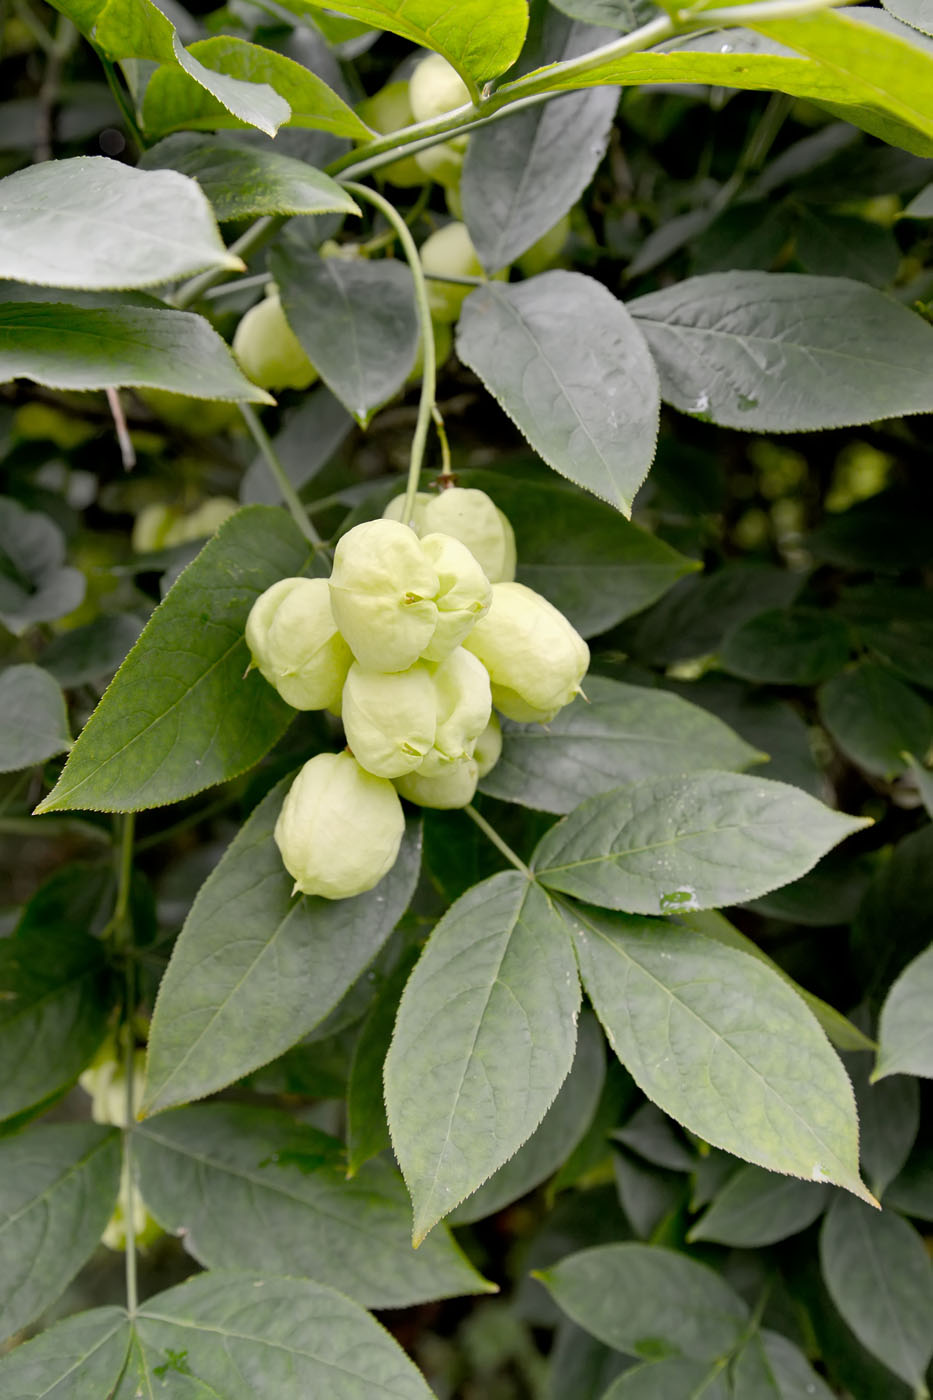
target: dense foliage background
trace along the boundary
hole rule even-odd
[[[472,131],[462,176],[366,167],[366,99],[409,77],[443,5],[202,4],[5,0],[0,6],[0,328],[0,834],[0,1291],[3,1397],[427,1395],[422,1382],[357,1305],[373,1310],[439,1397],[681,1400],[923,1397],[933,1345],[931,1039],[933,860],[931,517],[933,439],[933,11],[928,0],[798,18],[777,0],[746,31],[685,19],[663,58],[637,44],[591,80],[574,68],[565,96]],[[315,751],[340,747],[340,723],[325,713],[293,714],[245,667],[242,628],[251,600],[278,577],[330,568],[306,536],[329,541],[403,491],[421,400],[415,294],[397,228],[323,170],[384,190],[418,243],[463,214],[487,274],[510,266],[509,281],[429,282],[468,291],[453,350],[438,332],[440,433],[429,436],[423,486],[445,467],[490,494],[515,525],[520,575],[572,618],[594,653],[586,694],[550,727],[507,725],[505,752],[474,804],[519,862],[538,861],[534,887],[466,813],[413,810],[399,864],[370,897],[293,903],[270,834],[286,778]],[[522,1037],[501,1008],[464,1026],[449,1009],[484,969],[449,970],[439,1032],[399,1020],[396,1094],[424,1100],[424,1139],[443,1116],[463,1155],[433,1206],[406,1136],[392,1123],[405,1182],[390,1154],[381,1073],[402,992],[428,936],[440,931],[475,957],[501,924],[526,928],[514,984],[556,1002],[527,1033],[556,1063],[523,1083]],[[636,784],[653,795],[647,822],[690,811],[718,830],[712,856],[682,855],[647,903],[603,853],[595,881],[569,888],[554,874],[555,822],[587,800],[611,827]],[[265,401],[223,349],[271,276],[320,381]],[[661,10],[618,0],[535,1],[520,74],[665,22]],[[522,50],[524,5],[473,2],[451,24],[466,30],[435,45],[483,87]],[[461,1034],[479,1039],[503,1110],[490,1143],[441,1079]],[[807,1162],[808,1137],[852,1110],[820,1023],[842,1058],[859,1106],[861,1163]],[[574,1050],[573,956],[549,921],[572,919],[586,995]],[[140,1082],[159,983],[147,1091],[152,1115],[120,1131]],[[750,1078],[713,1084],[719,1044],[743,1045]],[[565,239],[528,261],[528,249],[569,213]],[[410,1194],[428,1238],[412,1252]],[[424,959],[413,986],[435,1017]],[[205,1267],[197,1285],[146,1303]]]

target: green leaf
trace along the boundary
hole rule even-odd
[[[48,672],[38,666],[23,663],[0,672],[0,712],[3,716],[3,728],[0,732],[0,772],[9,772],[29,767],[69,748],[71,743],[64,697],[58,684]]]
[[[920,1123],[920,1098],[918,1080],[899,1073],[876,1084],[870,1077],[873,1056],[869,1053],[844,1055],[843,1059],[855,1092],[860,1126],[860,1155],[864,1177],[877,1198],[881,1199],[908,1159],[917,1137]]]
[[[926,687],[933,686],[933,623],[928,594],[922,589],[871,584],[846,590],[842,594],[840,611],[856,628],[863,643],[903,678]]]
[[[415,1243],[514,1154],[538,1127],[572,1065],[579,1007],[579,985],[567,931],[546,895],[520,873],[508,872],[482,882],[458,900],[434,929],[403,996],[385,1070],[386,1105],[394,1148],[413,1201]]]
[[[844,668],[850,653],[849,631],[844,621],[831,612],[802,607],[761,613],[743,623],[727,635],[719,658],[724,669],[747,680],[767,684],[810,686],[828,679]]]
[[[637,299],[628,305],[658,364],[663,398],[682,412],[699,415],[723,426],[751,432],[787,432],[844,426],[933,409],[933,328],[913,312],[874,289],[845,278],[822,278],[790,273],[732,272],[693,278]]]
[[[327,9],[401,36],[420,46],[441,54],[456,68],[476,97],[482,83],[501,74],[513,64],[521,52],[528,25],[526,0],[461,0],[453,7],[445,0],[341,0],[336,4],[328,4]],[[315,8],[309,0],[285,0],[285,7],[295,13],[306,14]]]
[[[891,230],[861,218],[815,210],[804,206],[797,212],[795,247],[796,258],[807,273],[831,277],[847,277],[879,287],[888,286],[896,278],[901,256],[899,246]]]
[[[894,980],[910,961],[928,947],[930,940],[930,910],[933,905],[933,824],[924,824],[882,853],[854,921],[851,938],[853,969],[865,996],[880,1002]],[[897,931],[897,937],[892,939],[892,929]]]
[[[710,1363],[737,1344],[747,1322],[747,1307],[715,1271],[674,1250],[635,1243],[601,1245],[567,1256],[554,1266],[536,1273],[563,1311],[588,1332],[615,1349],[645,1360],[658,1361],[665,1357],[679,1356]]]
[[[933,1267],[919,1235],[906,1221],[890,1210],[874,1213],[858,1202],[843,1196],[836,1197],[825,1219],[820,1235],[820,1254],[823,1277],[836,1308],[863,1345],[920,1395],[925,1392],[924,1376],[933,1352]]]
[[[729,1387],[726,1372],[721,1362],[698,1362],[685,1357],[673,1356],[657,1362],[636,1366],[622,1374],[602,1396],[600,1400],[675,1400],[732,1400],[733,1393]]]
[[[338,400],[365,427],[373,412],[401,389],[415,361],[419,337],[412,276],[406,262],[392,259],[350,261],[339,258],[322,258],[312,250],[295,245],[284,245],[271,253],[269,265],[279,287],[286,318],[311,361]]]
[[[44,649],[41,656],[42,666],[64,687],[77,687],[113,674],[140,635],[143,624],[134,613],[101,614],[85,625],[69,630],[54,637]]]
[[[490,795],[548,812],[569,813],[584,799],[612,790],[622,783],[707,769],[741,769],[761,760],[761,756],[716,718],[679,697],[659,690],[631,686],[593,674],[585,679],[586,701],[580,696],[547,726],[503,721],[504,746],[499,762],[482,781],[482,790]]]
[[[0,248],[0,276],[16,281],[68,288],[101,289],[139,288],[164,283],[210,268],[244,269],[240,259],[226,250],[208,202],[195,182],[173,171],[140,170],[100,156],[46,162],[14,172],[0,182],[0,220],[4,226]]]
[[[105,996],[106,970],[102,944],[83,930],[80,919],[51,911],[41,924],[31,922],[28,906],[20,929],[0,941],[0,1119],[7,1118],[47,1098],[73,1081],[93,1056],[105,1036],[110,1005]]]
[[[417,955],[415,949],[410,949],[386,979],[362,1025],[353,1053],[347,1089],[347,1154],[348,1176],[352,1178],[365,1162],[391,1146],[382,1087],[383,1067],[390,1044],[399,1002]]]
[[[455,1226],[472,1223],[492,1215],[538,1186],[555,1172],[577,1146],[593,1119],[601,1094],[605,1077],[605,1053],[602,1033],[594,1018],[588,1012],[580,1022],[576,1051],[571,1069],[552,1105],[531,1137],[483,1185],[451,1213],[450,1223]]]
[[[507,516],[515,532],[518,561],[517,580],[537,590],[563,612],[584,638],[600,634],[658,600],[682,576],[693,573],[699,566],[659,538],[624,519],[614,508],[561,481],[526,481],[491,472],[469,471],[457,472],[460,485],[485,490]],[[562,528],[555,532],[554,521],[560,519]]]
[[[915,28],[928,35],[933,35],[933,8],[928,0],[885,0],[884,8],[897,19]]]
[[[255,598],[280,578],[303,573],[309,562],[308,545],[283,510],[258,506],[246,508],[229,519],[176,581],[147,624],[73,748],[57,785],[37,810],[135,810],[172,803],[232,777],[256,763],[282,735],[295,713],[255,671],[244,675],[251,661],[242,630]]]
[[[324,385],[318,385],[302,397],[300,404],[283,418],[285,425],[273,440],[274,447],[289,480],[299,491],[327,464],[354,428],[354,420]],[[279,487],[261,454],[257,454],[240,482],[240,498],[244,503],[281,504],[283,498]]]
[[[464,216],[481,263],[490,273],[507,266],[545,234],[571,209],[590,182],[604,155],[619,98],[618,89],[598,88],[568,96],[564,101],[534,106],[472,135],[465,160],[461,188]],[[540,26],[534,25],[516,73],[584,54],[606,37],[587,26],[575,24],[549,7]]]
[[[292,897],[293,881],[284,869],[272,832],[290,779],[284,779],[260,803],[198,893],[162,981],[151,1027],[145,1113],[151,1113],[211,1093],[281,1054],[322,1021],[374,958],[408,905],[420,866],[419,830],[412,826],[393,869],[373,890],[350,899],[334,901],[308,896]]]
[[[813,1181],[834,1183],[873,1202],[858,1176],[857,1122],[853,1092],[842,1066],[808,1008],[780,977],[751,957],[700,935],[658,921],[604,914],[574,905],[565,915],[572,926],[584,984],[612,1046],[642,1091],[671,1117],[709,1143],[773,1171]]]
[[[869,773],[889,778],[906,769],[905,753],[925,753],[933,739],[933,710],[927,702],[885,668],[870,662],[863,662],[826,683],[818,694],[820,718],[832,737],[847,756]]]
[[[933,819],[933,772],[923,766],[911,755],[907,755],[910,772],[928,815]]]
[[[0,1337],[7,1338],[21,1329],[53,1303],[96,1248],[115,1205],[119,1186],[121,1157],[120,1136],[116,1130],[87,1122],[34,1126],[0,1143]]]
[[[180,128],[210,130],[258,125],[270,136],[285,121],[290,126],[316,129],[357,140],[368,140],[373,134],[353,111],[325,82],[303,65],[279,53],[235,37],[220,35],[193,43],[186,52],[176,42],[176,57],[180,62],[185,53],[199,65],[194,77],[175,64],[160,67],[151,77],[142,100],[141,117],[146,133],[155,139]],[[252,89],[255,94],[255,110],[245,110],[240,99],[243,89]],[[270,106],[269,98],[275,99],[265,121],[261,116]],[[238,100],[231,99],[231,85]]]
[[[125,1312],[117,1307],[102,1307],[66,1318],[0,1359],[0,1388],[6,1400],[100,1400],[113,1395],[125,1365],[131,1340],[131,1331]]]
[[[185,131],[166,138],[145,152],[140,163],[141,168],[149,170],[167,169],[177,171],[197,181],[220,222],[270,214],[309,215],[328,213],[360,214],[359,206],[336,181],[303,161],[271,151],[220,138],[205,137]]]
[[[199,398],[271,403],[271,397],[244,377],[222,339],[203,318],[192,313],[135,306],[104,308],[52,302],[7,302],[0,305],[0,382],[22,377],[55,389],[98,389],[124,386],[161,388]]]
[[[706,1240],[739,1248],[760,1248],[780,1241],[804,1230],[821,1214],[827,1203],[828,1190],[827,1186],[775,1174],[753,1165],[746,1165],[732,1175],[700,1219],[690,1228],[688,1241]]]
[[[916,219],[933,219],[933,183],[923,189],[907,206],[902,212],[901,217]]]
[[[879,1030],[880,1044],[877,1063],[872,1077],[873,1081],[895,1074],[913,1074],[933,1079],[933,1018],[929,1012],[933,1003],[933,945],[910,962],[892,986],[882,1009]]]
[[[225,1400],[252,1400],[264,1394],[277,1400],[307,1400],[313,1396],[327,1396],[337,1400],[433,1400],[432,1392],[394,1339],[362,1307],[332,1290],[309,1280],[285,1279],[258,1274],[215,1272],[204,1274],[144,1302],[136,1315],[139,1363],[129,1367],[113,1400],[130,1400],[141,1392],[153,1396],[169,1386],[181,1396],[221,1397]]]
[[[833,1400],[833,1393],[813,1370],[801,1352],[782,1334],[766,1330],[755,1332],[741,1350],[732,1367],[732,1393],[736,1400],[782,1400]]]
[[[720,649],[729,631],[762,611],[788,607],[800,589],[801,579],[786,569],[762,565],[727,564],[720,569],[682,579],[642,618],[634,622],[626,640],[633,656],[654,666],[664,666],[677,661],[700,658]]]
[[[417,1253],[410,1246],[410,1205],[401,1179],[386,1159],[366,1164],[351,1182],[334,1157],[341,1144],[279,1111],[227,1102],[176,1110],[147,1121],[136,1133],[134,1153],[140,1175],[140,1190],[150,1210],[165,1228],[184,1235],[186,1249],[205,1267],[235,1267],[308,1278],[329,1285],[367,1307],[397,1308],[459,1294],[490,1291],[444,1229],[436,1232]]]
[[[63,565],[66,549],[64,534],[55,522],[40,512],[27,511],[16,500],[0,497],[0,622],[11,632],[19,636],[35,623],[57,619],[80,605],[85,594],[85,577],[79,570]]]
[[[648,0],[560,0],[554,7],[566,15],[588,24],[604,26],[628,33],[655,18],[660,11]]]
[[[795,787],[750,776],[705,772],[691,776],[662,778],[625,786],[589,799],[545,835],[533,856],[538,876],[549,887],[603,906],[643,914],[666,914],[723,907],[761,895],[804,874],[830,848],[871,821],[835,813]]]
[[[456,336],[457,354],[478,376],[548,465],[630,516],[634,496],[654,459],[659,409],[657,375],[645,342],[625,307],[600,283],[577,272],[551,271],[517,284],[489,283],[473,292],[465,301]]]

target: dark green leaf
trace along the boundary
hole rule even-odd
[[[781,1334],[763,1329],[755,1333],[741,1350],[732,1367],[732,1393],[736,1400],[832,1400],[833,1394],[822,1379],[814,1372],[801,1352]]]
[[[7,629],[19,636],[35,623],[57,619],[80,605],[85,593],[85,577],[79,570],[64,565],[65,541],[62,531],[47,515],[26,510],[15,500],[0,497],[0,620]]]
[[[901,256],[898,244],[891,230],[859,218],[804,207],[799,211],[796,229],[796,257],[808,273],[829,277],[847,277],[879,287],[888,286],[896,277]]]
[[[539,1276],[562,1309],[581,1326],[612,1348],[654,1362],[673,1355],[711,1362],[738,1342],[748,1313],[743,1302],[712,1269],[672,1250],[632,1243],[600,1246],[567,1256],[555,1266],[541,1271]]]
[[[925,187],[908,205],[902,212],[902,217],[917,219],[933,219],[933,184]],[[902,4],[906,0],[900,0]]]
[[[210,268],[243,269],[240,259],[226,251],[210,206],[196,183],[173,171],[139,170],[100,155],[45,162],[15,172],[0,182],[0,216],[4,229],[4,241],[0,248],[0,276],[16,281],[68,288],[138,288],[164,283]]]
[[[510,1158],[538,1127],[572,1065],[580,992],[567,929],[545,894],[520,873],[508,872],[482,882],[456,902],[434,930],[405,990],[385,1068],[386,1104],[394,1148],[413,1201],[415,1243]]]
[[[3,716],[3,728],[0,732],[0,772],[16,771],[38,763],[69,748],[71,744],[64,697],[58,683],[46,670],[31,664],[10,666],[0,673],[0,712]]]
[[[601,25],[627,33],[647,23],[658,14],[657,8],[647,0],[559,0],[555,7],[566,15],[592,25]]]
[[[912,312],[877,291],[845,278],[824,278],[785,273],[733,272],[694,278],[635,300],[629,306],[657,361],[663,398],[681,411],[702,416],[720,425],[752,432],[783,432],[833,427],[928,411],[933,407],[933,328]]]
[[[919,695],[885,668],[870,662],[863,662],[826,683],[819,692],[820,718],[832,737],[847,756],[868,772],[883,777],[891,777],[907,767],[906,753],[924,753],[933,740],[933,710]]]
[[[124,1367],[131,1340],[131,1330],[125,1313],[120,1307],[102,1307],[67,1318],[5,1356],[0,1362],[0,1387],[6,1400],[100,1400],[113,1395]]]
[[[674,1123],[651,1102],[641,1104],[622,1127],[611,1134],[612,1139],[619,1142],[650,1163],[678,1172],[690,1172],[696,1167],[696,1158]]]
[[[844,1055],[844,1061],[855,1091],[860,1125],[860,1154],[864,1176],[874,1194],[881,1199],[890,1184],[904,1166],[916,1139],[920,1122],[919,1086],[916,1080],[904,1074],[895,1074],[879,1083],[871,1081],[872,1056],[866,1053]]]
[[[290,779],[284,779],[255,810],[199,892],[178,941],[161,986],[151,1028],[146,1109],[150,1113],[209,1094],[281,1054],[322,1021],[374,958],[408,905],[421,863],[418,827],[411,828],[393,870],[373,890],[350,899],[333,901],[311,896],[292,897],[292,880],[285,870],[272,833]]]
[[[341,1144],[275,1110],[229,1103],[217,1103],[174,1111],[147,1121],[137,1132],[135,1153],[143,1198],[163,1227],[184,1235],[187,1250],[201,1263],[212,1268],[234,1267],[307,1278],[332,1286],[367,1307],[392,1308],[489,1289],[442,1228],[416,1252],[410,1246],[410,1204],[400,1177],[386,1159],[366,1164],[350,1182],[335,1155]]]
[[[251,660],[242,631],[255,598],[280,578],[303,573],[309,562],[309,547],[284,511],[257,506],[244,509],[227,521],[175,583],[150,620],[75,745],[56,788],[41,805],[41,810],[89,809],[111,811],[137,810],[173,802],[240,773],[259,760],[284,732],[294,713],[256,671],[244,676]]]
[[[419,336],[412,277],[406,262],[391,259],[350,261],[335,257],[326,259],[299,245],[284,245],[272,253],[269,265],[279,286],[284,311],[291,326],[315,368],[341,403],[365,427],[374,411],[402,388],[415,361]]]
[[[842,594],[841,611],[853,623],[865,645],[903,677],[922,686],[933,686],[933,615],[929,595],[925,590],[873,584],[847,590]]]
[[[748,776],[706,772],[692,776],[662,778],[622,787],[586,800],[571,815],[545,835],[533,858],[539,877],[549,887],[606,907],[646,914],[665,914],[722,907],[755,897],[804,874],[829,848],[870,822],[831,811],[794,787]]]
[[[932,945],[906,967],[891,988],[882,1010],[879,1032],[880,1047],[873,1079],[880,1079],[893,1074],[912,1074],[933,1078],[933,951]]]
[[[700,657],[719,649],[727,633],[762,611],[787,607],[800,588],[800,578],[789,571],[767,566],[729,565],[715,572],[682,579],[641,619],[634,624],[627,650],[640,659],[658,665]]]
[[[832,1182],[871,1200],[858,1175],[857,1122],[853,1092],[839,1061],[806,1005],[776,974],[751,957],[699,935],[657,921],[603,914],[573,905],[566,913],[574,934],[584,984],[614,1050],[644,1093],[666,1113],[709,1143],[773,1171],[817,1182]]]
[[[489,283],[471,294],[465,302],[457,333],[457,353],[463,362],[473,369],[548,465],[630,516],[633,498],[653,461],[658,427],[658,391],[656,371],[641,334],[625,308],[600,283],[577,272],[550,271],[520,284]]]
[[[849,632],[845,623],[833,613],[810,608],[792,608],[785,611],[773,610],[759,614],[743,623],[726,636],[720,656],[721,665],[728,671],[750,681],[769,684],[810,686],[826,680],[844,667],[850,652]]]
[[[586,700],[579,698],[566,708],[547,727],[503,721],[503,756],[482,782],[483,792],[548,812],[569,813],[584,799],[613,789],[621,783],[704,769],[742,769],[759,760],[754,750],[712,716],[669,693],[624,684],[596,675],[585,678]]]
[[[867,995],[883,994],[909,961],[928,947],[930,940],[930,910],[933,906],[933,825],[927,823],[897,843],[893,849],[882,852],[874,875],[859,909],[852,930],[853,967]],[[892,939],[891,930],[897,930],[897,937]]]
[[[685,1357],[675,1356],[656,1362],[637,1366],[622,1374],[600,1400],[676,1400],[720,1400],[731,1400],[732,1393],[729,1387],[726,1372],[721,1362],[698,1362]]]
[[[243,376],[222,339],[203,318],[192,313],[138,306],[98,307],[38,301],[0,303],[0,382],[22,377],[55,389],[98,389],[123,386],[160,388],[198,398],[270,403],[270,396]]]
[[[76,687],[112,675],[123,661],[140,634],[143,624],[135,614],[115,613],[100,615],[87,624],[60,634],[52,639],[41,655],[42,666],[64,687]]]
[[[732,1175],[699,1221],[690,1228],[689,1241],[705,1240],[740,1248],[759,1248],[787,1238],[807,1228],[822,1212],[828,1200],[828,1188],[823,1185],[780,1176],[753,1165],[747,1165]]]
[[[382,1085],[384,1062],[389,1048],[400,999],[416,958],[415,950],[410,950],[384,982],[363,1024],[354,1049],[347,1090],[347,1145],[348,1175],[352,1177],[364,1163],[391,1146]]]
[[[52,1304],[96,1248],[115,1204],[120,1180],[120,1136],[116,1130],[87,1122],[36,1126],[0,1142],[0,1337],[6,1338],[25,1326]]]
[[[820,1248],[823,1276],[836,1307],[863,1345],[895,1373],[922,1394],[926,1369],[933,1354],[933,1267],[920,1237],[908,1223],[889,1209],[879,1213],[842,1194],[834,1200],[821,1229]]]
[[[355,423],[343,406],[324,385],[320,385],[304,396],[299,406],[285,418],[285,427],[274,437],[274,447],[289,479],[297,489],[302,488],[327,464],[353,429]],[[258,454],[243,476],[240,487],[240,499],[245,503],[279,504],[282,500],[281,492],[263,457]]]
[[[333,212],[358,215],[360,209],[346,191],[327,175],[302,161],[264,149],[188,132],[171,136],[146,151],[140,163],[145,170],[168,169],[178,171],[196,181],[212,206],[217,219],[221,221],[271,214],[309,215]]]

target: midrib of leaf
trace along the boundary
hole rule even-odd
[[[571,915],[639,971],[674,1004],[686,1012],[747,1069],[760,1084],[769,1097],[776,1100],[784,1109],[789,1110],[808,1135],[824,1145],[830,1158],[843,1168],[842,1174],[845,1179],[850,1179],[851,1174],[840,1161],[834,1149],[829,1148],[819,1134],[801,1116],[796,1108],[776,1092],[764,1077],[723,1035],[707,1022],[669,987],[662,983],[629,952],[604,934],[587,920],[579,906],[565,904]],[[608,1026],[603,1026],[615,1050],[614,1036]],[[722,1099],[710,1081],[710,1090]]]
[[[14,1214],[7,1216],[0,1226],[0,1236],[34,1208],[44,1202],[67,1182],[75,1174],[83,1168],[97,1152],[101,1151],[111,1143],[113,1137],[109,1134],[86,1151],[83,1156],[75,1161],[40,1194],[32,1198]]]
[[[36,1393],[35,1400],[42,1400],[61,1386],[62,1382],[85,1365],[88,1359],[103,1347],[121,1328],[127,1324],[128,1319],[124,1316],[114,1323],[113,1327],[93,1345],[94,1346],[64,1372],[56,1378],[50,1388]],[[117,1384],[125,1372],[134,1335],[131,1331],[127,1341],[127,1355],[120,1373]]]
[[[541,876],[556,872],[571,870],[595,864],[616,863],[628,857],[676,845],[680,842],[700,837],[747,830],[747,825],[730,824],[707,829],[693,831],[679,832],[671,838],[638,847],[628,847],[618,851],[610,850],[605,853],[583,858],[560,865],[551,865],[541,868]],[[745,869],[745,865],[726,861],[713,862],[704,858],[710,864],[714,864],[717,869]],[[785,827],[787,822],[756,822],[755,827],[763,830],[769,827]]]

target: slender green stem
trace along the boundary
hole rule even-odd
[[[466,814],[510,863],[530,880],[534,880],[534,874],[491,825],[472,805],[467,805],[463,809]]]
[[[461,275],[424,272],[425,280],[463,285],[474,287],[482,286],[486,284],[487,279],[470,275]]]
[[[307,540],[316,548],[323,547],[323,541],[309,517],[272,444],[254,408],[245,402],[238,405],[246,424],[298,527]]]
[[[423,361],[421,394],[411,448],[407,484],[402,517],[404,521],[411,521],[436,395],[436,351],[426,282],[417,248],[405,220],[390,202],[377,192],[366,186],[345,180],[344,187],[358,197],[370,203],[379,210],[395,230],[413,276],[415,297],[421,332]]]
[[[260,217],[227,249],[230,253],[238,256],[244,261],[279,232],[290,216],[277,215]],[[199,274],[182,284],[171,300],[176,309],[184,309],[196,302],[207,290],[231,275],[229,267],[218,267]]]
[[[132,1317],[138,1307],[138,1287],[134,1207],[135,1186],[133,1176],[133,1135],[135,1119],[135,1039],[133,1025],[136,1001],[135,961],[133,955],[134,930],[130,907],[134,855],[135,815],[131,812],[122,817],[120,840],[116,853],[117,893],[113,917],[108,927],[112,929],[115,945],[123,954],[125,978],[124,1017],[123,1022],[125,1086],[123,1145],[123,1172],[126,1185],[125,1210],[126,1245],[125,1250],[125,1273],[127,1310]]]
[[[127,93],[119,81],[114,63],[92,44],[103,67],[109,88],[120,111],[125,125],[132,139],[142,152],[147,148]]]
[[[719,27],[781,20],[801,17],[849,3],[849,0],[753,0],[749,4],[739,7],[681,12],[678,16],[679,25],[686,26]]]
[[[239,278],[235,283],[223,284],[209,289],[203,294],[205,300],[211,300],[246,290],[264,286],[273,280],[269,272],[264,272]]]
[[[56,46],[53,38],[32,12],[31,6],[24,0],[14,0],[13,7],[16,16],[46,55],[53,55]]]
[[[451,458],[449,444],[443,417],[436,403],[432,407],[432,417],[439,442],[441,450],[442,463],[441,478],[449,478],[451,474]]]

